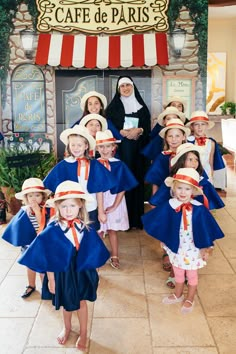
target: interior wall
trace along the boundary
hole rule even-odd
[[[226,52],[226,101],[232,101],[236,102],[236,44],[236,18],[224,20],[214,19],[209,20],[208,25],[208,52]]]

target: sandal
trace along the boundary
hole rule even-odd
[[[176,288],[175,287],[175,277],[172,277],[170,275],[166,281],[167,288],[168,287],[172,289]]]
[[[112,268],[113,267],[115,269],[120,269],[119,259],[120,258],[116,256],[112,256],[111,258],[110,256],[109,262]]]
[[[162,255],[162,266],[164,271],[166,271],[170,272],[172,268],[172,266],[169,260],[169,257],[167,253],[166,253]],[[168,257],[168,261],[166,262],[164,262],[164,258],[167,257]]]
[[[25,291],[22,295],[21,297],[23,298],[27,298],[34,292],[36,288],[29,285],[30,286],[26,286],[26,290]],[[30,291],[26,291],[29,289],[30,289]]]
[[[184,295],[182,295],[178,298],[175,294],[172,294],[172,295],[165,297],[162,299],[162,303],[167,304],[173,304],[181,302],[184,300]]]
[[[188,313],[192,312],[194,306],[194,302],[189,301],[191,300],[186,299],[184,302],[184,303],[188,303],[192,306],[188,307],[187,307],[183,305],[181,309],[181,313],[185,314]]]

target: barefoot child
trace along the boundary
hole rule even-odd
[[[103,132],[97,132],[96,137],[96,143],[97,149],[101,157],[97,160],[102,163],[113,175],[117,185],[109,191],[103,192],[103,199],[101,205],[97,206],[102,210],[98,213],[101,217],[100,222],[100,231],[104,233],[108,232],[111,249],[110,265],[115,269],[119,269],[120,267],[118,251],[118,242],[117,231],[124,231],[129,229],[129,221],[124,192],[137,186],[138,182],[123,161],[113,157],[116,147],[116,143],[120,143],[113,136],[111,130],[107,130]]]
[[[170,187],[174,197],[164,203],[161,208],[152,209],[142,217],[145,231],[150,235],[163,243],[163,247],[168,254],[174,270],[176,284],[174,293],[167,297],[163,298],[163,303],[168,304],[172,304],[182,302],[181,313],[187,313],[192,311],[194,304],[194,298],[197,290],[198,278],[198,269],[204,267],[211,251],[214,245],[214,240],[224,237],[224,234],[207,208],[196,200],[192,199],[192,195],[201,195],[202,191],[199,185],[199,174],[194,168],[180,168],[173,177],[168,177],[165,181],[166,185]],[[187,277],[188,283],[188,289],[186,297],[183,295],[185,276]]]
[[[46,226],[46,222],[49,217],[49,212],[46,216],[47,211],[44,207],[46,199],[50,193],[50,191],[46,189],[41,180],[37,178],[29,178],[24,181],[21,192],[15,194],[16,198],[23,201],[25,205],[21,207],[20,211],[13,217],[4,232],[2,238],[8,242],[15,246],[21,246],[23,253],[28,248],[31,243],[36,237],[39,232]],[[23,298],[27,298],[36,290],[36,272],[28,268],[27,269],[28,284],[25,291],[21,297]]]
[[[85,206],[85,202],[90,200],[91,196],[83,190],[79,183],[70,181],[63,181],[56,189],[54,198],[47,202],[56,209],[54,220],[50,222],[46,228],[36,239],[21,258],[18,262],[40,272],[47,272],[49,289],[53,296],[53,304],[56,310],[63,306],[63,315],[64,325],[63,329],[57,338],[59,344],[64,345],[68,339],[71,329],[71,324],[72,312],[76,311],[78,316],[80,327],[80,334],[76,344],[77,350],[86,351],[87,335],[88,313],[86,300],[94,302],[97,296],[98,276],[96,269],[104,264],[109,257],[109,253],[102,241],[94,229],[89,226],[88,214]]]

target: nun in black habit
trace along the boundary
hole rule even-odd
[[[126,198],[130,227],[131,228],[138,228],[142,229],[141,215],[144,213],[144,177],[147,166],[147,160],[141,153],[142,148],[147,144],[151,128],[151,122],[150,113],[131,77],[127,76],[120,76],[118,79],[116,89],[116,93],[106,110],[106,115],[107,119],[111,120],[120,133],[124,138],[119,146],[118,154],[120,159],[126,163],[135,176],[139,183],[138,186],[125,194]]]

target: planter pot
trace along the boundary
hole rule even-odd
[[[13,215],[14,215],[20,210],[22,203],[21,205],[21,201],[15,198],[15,192],[13,188],[5,187],[1,187],[1,189],[5,196],[5,198],[9,206],[9,212]]]

